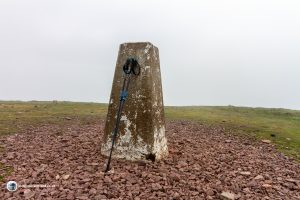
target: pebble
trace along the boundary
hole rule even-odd
[[[179,161],[177,165],[179,168],[186,167],[188,166],[187,162],[183,161]]]
[[[93,188],[89,190],[89,194],[96,194],[97,192],[98,191],[94,188]]]
[[[265,178],[261,175],[258,175],[253,179],[258,180],[263,180]]]
[[[172,197],[174,200],[176,200],[180,198],[180,194],[177,192],[175,192]]]
[[[241,171],[243,172],[238,172],[242,175],[248,176],[251,175],[251,172],[247,171]]]
[[[96,200],[107,200],[108,198],[104,195],[98,195],[93,198]]]
[[[294,179],[286,179],[287,183],[288,182],[296,183],[299,182]]]
[[[30,199],[34,197],[35,196],[35,192],[30,190],[31,189],[25,189],[24,193],[25,199]]]
[[[74,194],[69,193],[66,198],[67,200],[71,200],[74,199]]]
[[[231,192],[223,192],[220,194],[220,198],[223,200],[234,200],[235,198],[235,194]]]
[[[272,142],[269,140],[260,140],[264,143],[268,143],[268,144]]]
[[[209,188],[205,191],[208,196],[213,196],[214,194],[214,193],[213,189]]]
[[[68,174],[64,174],[66,175],[62,175],[62,178],[65,180],[69,179],[70,175]]]
[[[105,176],[104,181],[106,183],[112,183],[112,179],[108,176]]]
[[[262,185],[262,187],[267,188],[272,188],[272,185],[268,184],[267,185],[266,183]]]
[[[14,159],[14,157],[15,157],[13,152],[8,152],[7,155],[7,159],[12,160],[10,159]]]

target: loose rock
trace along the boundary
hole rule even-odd
[[[223,192],[220,194],[220,198],[224,200],[234,200],[235,198],[235,194],[231,192]]]
[[[251,172],[247,171],[241,171],[243,172],[238,172],[242,175],[248,176],[251,175]]]
[[[258,175],[253,179],[258,180],[263,180],[265,178],[261,175]]]
[[[64,174],[66,175],[62,175],[62,178],[65,180],[69,179],[70,175],[68,174]],[[59,178],[59,177],[58,176],[58,178]]]
[[[269,140],[260,140],[264,143],[268,143],[268,144],[272,142]]]

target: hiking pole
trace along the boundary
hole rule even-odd
[[[115,142],[118,132],[120,122],[121,114],[125,102],[128,95],[128,91],[131,75],[132,72],[135,75],[139,75],[140,71],[140,67],[136,59],[132,58],[128,58],[126,61],[126,62],[123,67],[123,71],[125,74],[125,75],[121,92],[119,105],[118,109],[116,122],[115,127],[113,133],[112,144],[105,172],[108,172],[110,169],[110,164],[113,150]]]

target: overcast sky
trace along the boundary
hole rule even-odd
[[[107,1],[91,0],[52,0],[46,1],[34,0],[0,0],[0,100],[59,100],[108,102],[118,52],[119,44],[126,42],[148,41],[159,47],[164,98],[165,105],[227,105],[265,107],[278,107],[300,109],[300,0],[253,0],[249,1],[233,0],[182,1],[158,0],[111,0]]]

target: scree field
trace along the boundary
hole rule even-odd
[[[142,180],[138,178],[145,170],[154,176],[158,173],[167,174],[164,179],[168,183],[158,182],[150,192],[161,191],[172,196],[191,195],[200,196],[204,198],[218,198],[222,191],[229,190],[237,196],[242,197],[257,197],[262,198],[266,195],[277,199],[282,194],[293,199],[299,197],[300,185],[298,178],[300,155],[300,111],[284,109],[253,108],[228,106],[204,106],[170,107],[165,107],[166,131],[170,155],[164,163],[139,165],[121,160],[114,160],[115,176],[128,172],[134,181],[147,181],[147,179]],[[94,173],[92,166],[98,165],[100,161],[105,163],[105,159],[101,157],[99,150],[108,104],[92,103],[62,102],[57,101],[47,102],[33,101],[29,102],[7,101],[0,101],[0,153],[3,157],[0,163],[0,182],[6,182],[6,178],[17,177],[29,180],[60,181],[59,184],[68,184],[63,181],[72,180],[75,184],[79,176],[68,173],[72,167],[88,180],[97,180],[97,169]],[[86,198],[92,198],[101,195],[111,198],[115,198],[125,195],[121,192],[128,186],[122,183],[123,178],[116,179],[119,189],[110,194],[81,190],[77,193],[49,192],[45,191],[45,196],[49,195],[56,198],[73,198],[67,195],[91,195]],[[215,169],[216,164],[228,169],[223,173],[245,186],[235,186],[222,176],[214,175],[209,181],[217,180],[215,182],[205,182],[205,178],[201,179],[202,175],[212,169],[212,174],[220,173],[219,169]],[[246,179],[259,177],[257,175],[267,176],[261,181],[255,190],[249,186]],[[98,173],[101,184],[95,182],[95,187],[107,188],[103,191],[109,191],[109,185],[105,185],[107,178],[101,179]],[[25,196],[36,197],[40,194],[38,190],[31,190],[29,194],[20,193],[21,197]],[[198,189],[191,189],[193,183],[196,187],[200,178],[206,185]],[[180,188],[181,180],[189,180],[190,187],[184,183]],[[90,175],[84,170],[86,165],[91,167]],[[229,162],[238,161],[241,166],[235,166]],[[164,169],[168,169],[163,172],[157,172],[153,169]],[[15,194],[6,193],[7,197],[16,197]],[[275,191],[267,193],[269,185]],[[168,190],[161,185],[171,185]],[[194,180],[189,179],[195,175],[199,177]],[[78,167],[83,163],[88,163],[82,168]],[[157,192],[156,197],[161,197],[162,193]],[[80,143],[82,150],[78,150],[78,143]],[[62,158],[56,161],[58,153]],[[138,196],[143,197],[143,193],[137,193]],[[151,184],[151,177],[148,182],[143,184]],[[94,154],[96,160],[91,160]],[[143,168],[132,172],[136,168]],[[266,184],[263,180],[270,180]],[[79,179],[77,184],[82,184]],[[178,187],[185,191],[177,190]],[[85,148],[91,148],[88,152]],[[242,173],[238,177],[236,173]],[[203,164],[198,166],[199,161]],[[257,169],[253,169],[254,164]],[[197,170],[190,175],[193,170]],[[291,184],[296,184],[292,188]],[[131,196],[133,191],[129,191]]]

